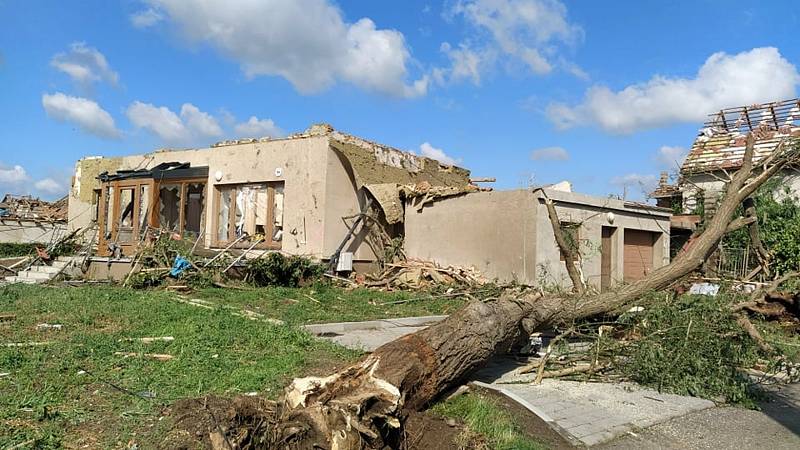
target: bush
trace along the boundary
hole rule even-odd
[[[800,206],[799,201],[788,188],[778,179],[772,179],[763,185],[753,196],[755,202],[760,234],[765,247],[773,254],[773,260],[771,266],[774,271],[779,274],[800,270]],[[748,230],[744,228],[726,236],[724,240],[725,245],[736,248],[747,248],[750,243]]]
[[[20,257],[35,253],[35,248],[38,247],[46,248],[47,244],[35,243],[0,243],[0,257]]]
[[[257,286],[273,286],[296,287],[310,282],[320,278],[325,271],[325,265],[315,262],[308,258],[297,256],[286,256],[277,252],[272,252],[260,258],[249,260],[245,268],[245,280]]]

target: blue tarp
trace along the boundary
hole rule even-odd
[[[177,255],[169,274],[173,277],[176,278],[188,268],[192,267],[192,264],[186,259],[179,255]]]

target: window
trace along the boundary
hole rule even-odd
[[[262,240],[256,247],[277,249],[281,247],[283,232],[284,182],[249,184],[225,186],[218,187],[218,198],[216,216],[216,246],[223,246],[228,245],[239,239],[246,241],[242,239],[245,235],[251,238],[250,242],[242,242],[240,246],[250,246],[257,240]]]
[[[560,222],[562,234],[563,234],[567,245],[577,257],[580,253],[580,223],[564,222]],[[559,249],[561,261],[565,261],[564,252]]]
[[[158,185],[158,226],[162,229],[178,233],[186,237],[196,237],[202,232],[203,216],[205,209],[205,188],[206,184],[204,180],[188,180],[184,181],[163,182]]]

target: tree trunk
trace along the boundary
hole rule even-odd
[[[655,270],[643,279],[613,291],[591,296],[543,296],[538,294],[507,291],[496,301],[470,303],[438,324],[384,345],[355,365],[324,378],[314,377],[297,379],[287,388],[280,422],[271,437],[271,448],[330,449],[399,448],[402,441],[402,422],[409,412],[424,408],[439,395],[456,385],[496,353],[507,351],[515,341],[537,329],[555,322],[584,318],[613,312],[650,291],[662,289],[698,268],[715,249],[726,232],[738,206],[759,186],[787,163],[794,150],[785,153],[782,146],[763,162],[764,169],[753,176],[753,138],[749,135],[742,167],[732,178],[716,213],[704,230],[689,243],[671,264]]]
[[[756,212],[755,202],[750,196],[743,201],[743,206],[745,213],[745,217],[752,219],[748,226],[750,240],[755,250],[757,258],[765,276],[770,279],[771,275],[770,266],[771,254],[765,247],[760,237],[759,227]]]
[[[554,235],[556,243],[564,259],[565,267],[573,285],[573,291],[577,294],[583,294],[585,291],[585,284],[580,272],[577,268],[578,256],[575,247],[568,243],[562,229],[561,222],[559,218],[553,202],[547,195],[544,189],[540,189],[545,200],[545,205]]]

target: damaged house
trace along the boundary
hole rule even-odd
[[[443,265],[465,265],[475,267],[486,276],[504,281],[517,281],[524,284],[569,287],[571,283],[564,265],[564,256],[557,245],[545,203],[546,197],[553,201],[562,229],[579,258],[578,266],[585,283],[603,291],[619,283],[638,280],[654,269],[669,263],[669,237],[670,211],[664,208],[611,198],[599,198],[572,192],[568,182],[545,188],[471,193],[463,196],[438,198],[424,208],[413,208],[413,200],[407,204],[405,222],[405,252],[408,257],[431,260]]]
[[[77,162],[69,199],[69,226],[71,230],[96,226],[98,253],[90,267],[91,276],[120,278],[126,274],[146,229],[167,231],[183,239],[190,239],[207,249],[238,248],[256,250],[273,250],[325,260],[342,255],[342,269],[366,270],[384,257],[384,244],[403,234],[403,198],[417,198],[423,204],[437,197],[455,195],[479,189],[470,183],[468,171],[337,131],[327,125],[315,125],[304,132],[281,139],[253,139],[223,142],[201,149],[158,151],[147,154],[112,158],[88,157]],[[361,212],[371,215],[373,227],[353,226]]]
[[[656,199],[658,205],[672,209],[676,214],[672,220],[673,248],[679,248],[688,238],[703,216],[713,215],[730,175],[741,166],[745,148],[747,134],[752,132],[754,137],[754,162],[756,166],[774,151],[782,140],[800,136],[800,98],[783,101],[724,109],[711,114],[700,130],[686,158],[680,168],[677,182],[670,185],[668,174],[663,173],[658,187],[650,196]],[[790,195],[796,196],[800,191],[800,172],[797,167],[789,166],[776,176],[782,186],[788,189]]]
[[[18,195],[6,194],[0,202],[0,243],[24,243],[45,244],[53,241],[64,235],[67,225],[67,197],[54,202],[45,201],[28,195]]]
[[[211,250],[231,248],[283,252],[332,262],[341,271],[371,271],[399,249],[407,258],[478,269],[486,278],[530,284],[545,283],[564,285],[569,283],[548,221],[543,191],[554,201],[565,228],[580,255],[580,268],[587,282],[603,289],[619,282],[635,280],[669,261],[669,210],[620,200],[589,197],[554,187],[549,189],[491,192],[473,183],[467,170],[342,133],[326,125],[317,125],[284,139],[243,140],[220,143],[205,149],[158,151],[149,154],[112,158],[84,158],[77,163],[69,204],[70,229],[96,226],[98,255],[90,266],[91,276],[120,278],[127,273],[146,230],[162,230]]]

